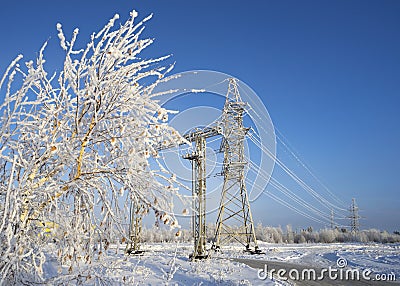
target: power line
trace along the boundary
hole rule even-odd
[[[284,171],[298,184],[305,190],[318,200],[323,206],[328,207],[332,207],[339,210],[343,210],[345,211],[346,209],[340,207],[332,203],[323,197],[319,194],[312,188],[308,185],[301,179],[283,163],[280,159],[275,156],[260,142],[255,137],[250,131],[248,134],[248,138],[259,148],[268,156],[274,160],[275,160],[276,164]]]

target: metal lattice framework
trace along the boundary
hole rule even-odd
[[[359,230],[359,219],[361,218],[358,213],[359,209],[357,205],[356,206],[355,198],[353,198],[352,201],[352,203],[349,210],[350,210],[350,215],[349,217],[351,221],[351,232],[353,233],[357,233]]]
[[[143,253],[143,250],[140,250],[141,235],[142,229],[142,220],[144,208],[143,204],[140,203],[134,200],[131,200],[130,215],[129,237],[130,241],[127,245],[125,252],[128,254],[139,254]]]
[[[207,258],[208,254],[206,248],[206,174],[206,138],[216,136],[221,133],[220,128],[216,127],[208,127],[190,132],[183,137],[189,141],[195,143],[195,151],[184,156],[184,158],[190,160],[192,164],[192,195],[193,199],[192,204],[193,211],[192,220],[194,243],[194,253],[189,256],[193,259],[200,259]]]
[[[195,141],[196,147],[196,151],[190,154],[188,154],[183,158],[190,160],[192,164],[192,193],[193,201],[192,206],[193,210],[192,221],[192,228],[194,240],[194,252],[190,257],[193,259],[204,258],[208,256],[206,250],[206,229],[205,214],[206,176],[206,142],[204,137],[197,137]]]
[[[245,159],[244,148],[245,137],[248,129],[243,126],[243,119],[244,107],[246,103],[242,102],[235,79],[231,78],[229,81],[229,85],[222,116],[223,136],[223,140],[221,146],[221,150],[224,154],[224,160],[222,173],[224,177],[224,181],[222,190],[222,194],[216,226],[216,230],[213,248],[218,250],[220,246],[231,242],[236,241],[244,245],[248,251],[255,252],[259,252],[255,234],[254,226],[247,192],[245,182],[245,167],[247,163]],[[250,249],[254,246],[254,250]]]

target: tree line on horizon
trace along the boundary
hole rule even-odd
[[[371,243],[400,243],[400,232],[396,231],[392,233],[375,229],[371,229],[361,230],[357,232],[351,232],[344,228],[343,229],[337,228],[331,229],[325,228],[316,231],[309,227],[300,231],[294,231],[290,225],[286,226],[285,231],[281,227],[263,226],[260,222],[255,229],[257,240],[269,243],[293,243],[297,244],[302,243],[343,243],[348,242]],[[181,229],[179,237],[173,232],[168,229],[160,228],[155,226],[151,228],[143,228],[141,238],[142,242],[149,243],[176,242],[174,241],[187,242],[193,241],[192,230],[186,229]],[[214,238],[215,228],[215,224],[208,224],[206,233],[208,242],[212,242]]]

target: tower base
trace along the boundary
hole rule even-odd
[[[191,254],[190,253],[189,258],[191,261],[200,260],[206,259],[210,256],[206,253],[204,254],[196,254],[198,255]]]
[[[140,250],[128,249],[127,251],[126,249],[126,254],[131,255],[135,255],[140,256],[144,255],[145,250],[144,252],[144,250]]]

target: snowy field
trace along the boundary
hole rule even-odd
[[[106,284],[113,284],[114,278],[121,278],[128,285],[239,285],[285,285],[285,283],[270,279],[262,280],[258,279],[258,270],[241,263],[232,261],[236,258],[243,258],[284,262],[318,268],[327,267],[335,267],[338,258],[346,259],[348,267],[362,269],[371,269],[373,273],[392,273],[396,275],[396,281],[400,280],[400,244],[269,244],[260,242],[260,247],[266,254],[257,255],[245,254],[241,246],[224,247],[221,252],[217,253],[212,252],[211,259],[195,262],[190,261],[188,257],[192,249],[192,245],[187,243],[160,243],[146,244],[141,247],[146,252],[141,256],[124,256],[124,246],[114,246],[109,249],[112,254],[112,261],[102,261],[109,266],[116,265],[98,277],[86,277],[83,272],[81,281],[85,285],[90,285],[100,280]],[[61,269],[53,269],[50,262],[46,268],[45,276],[50,277]],[[62,269],[63,273],[67,273],[67,269]]]

